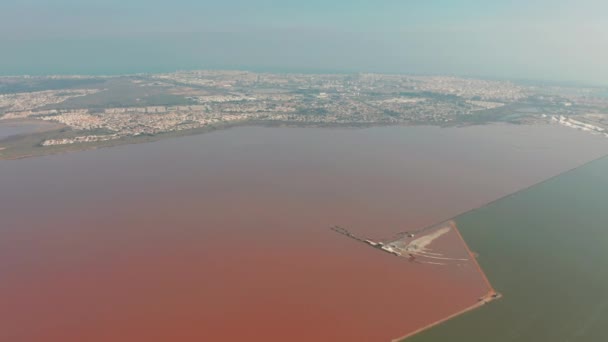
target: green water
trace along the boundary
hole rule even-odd
[[[411,342],[463,341],[472,342],[531,341],[545,342],[574,341],[608,342],[608,159],[604,158],[515,195],[459,217],[457,223],[472,250],[480,254],[479,262],[498,291],[504,294],[504,298],[478,310],[471,312],[407,340]]]

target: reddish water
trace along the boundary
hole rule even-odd
[[[486,290],[479,277],[464,277],[387,255],[327,229],[336,224],[377,239],[404,230],[432,224],[608,153],[608,140],[568,129],[549,127],[487,126],[455,129],[419,128],[379,128],[359,130],[243,128],[160,142],[15,161],[0,161],[0,341],[335,341],[388,341],[471,305]]]

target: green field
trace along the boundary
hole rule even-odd
[[[408,339],[407,342],[467,341],[472,342],[530,341],[535,342],[582,341],[597,342],[608,341],[608,158],[604,158],[485,207],[463,215],[456,220],[461,231],[472,250],[479,253],[479,261],[495,288],[504,295],[502,299]]]

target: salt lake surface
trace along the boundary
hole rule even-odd
[[[607,154],[608,139],[557,126],[488,125],[462,128],[398,127],[360,129],[273,128],[247,127],[151,143],[13,161],[0,161],[0,304],[0,340],[17,341],[202,341],[330,341],[388,341],[470,306],[485,290],[483,282],[474,275],[406,261],[350,240],[327,229],[335,224],[348,227],[351,231],[376,239],[434,224]]]

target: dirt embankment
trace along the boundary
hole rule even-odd
[[[470,306],[464,309],[446,317],[431,323],[407,334],[396,339],[393,339],[392,342],[397,342],[405,340],[408,338],[427,330],[470,311],[474,310],[486,304],[498,299],[503,298],[501,294],[497,293],[491,284],[485,273],[477,261],[476,253],[472,252],[457,227],[455,221],[449,221],[448,224],[457,235],[475,267],[483,279],[484,282],[487,287],[487,293]]]

